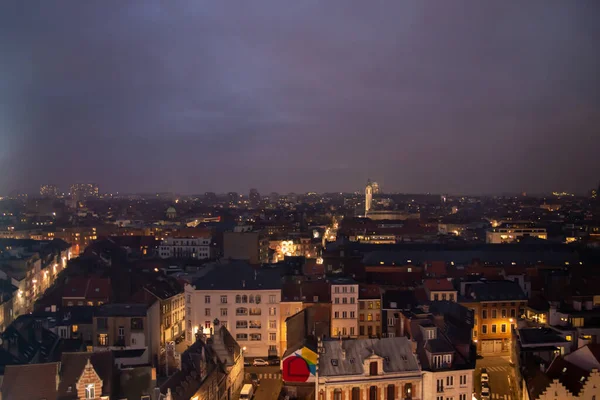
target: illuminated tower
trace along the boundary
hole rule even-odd
[[[373,194],[379,194],[380,192],[380,188],[377,182],[372,182],[371,185]]]
[[[371,182],[369,178],[365,190],[365,216],[367,216],[369,211],[370,211],[372,204],[373,187]]]

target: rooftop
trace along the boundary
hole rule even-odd
[[[554,330],[547,328],[523,328],[518,330],[518,335],[519,335],[521,344],[526,346],[529,345],[545,345],[550,344],[563,343],[566,345],[569,343],[566,339],[559,335]]]
[[[487,281],[483,280],[469,285],[466,294],[466,301],[476,301],[480,302],[491,301],[504,301],[524,300],[528,299],[517,282],[509,281]]]
[[[95,317],[111,317],[115,316],[136,317],[145,317],[147,313],[147,306],[144,304],[105,304],[96,308]]]
[[[453,285],[452,282],[446,279],[425,279],[424,284],[425,288],[430,291],[452,291],[456,290]]]
[[[228,264],[223,264],[217,265],[203,277],[192,282],[196,290],[272,290],[281,289],[282,285],[282,277],[283,269],[276,267],[266,267],[258,269],[253,268],[250,264],[242,261],[235,261]]]
[[[396,338],[340,340],[329,340],[321,342],[325,351],[319,356],[319,375],[325,376],[360,375],[364,373],[363,368],[363,361],[370,357],[376,356],[384,358],[383,369],[385,373],[414,372],[421,371],[416,357],[412,351],[412,345],[406,337],[394,337]],[[341,353],[345,349],[345,356]]]

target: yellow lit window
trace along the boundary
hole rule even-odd
[[[572,341],[572,336],[571,335],[567,335],[566,338],[567,341]]]
[[[370,312],[367,316],[367,321],[371,321],[373,320],[373,316]]]
[[[78,332],[78,325],[72,325],[72,331],[73,333]]]

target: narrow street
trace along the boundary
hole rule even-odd
[[[514,393],[515,384],[514,379],[515,376],[513,367],[509,362],[509,356],[487,356],[477,361],[474,380],[474,387],[477,399],[481,399],[481,368],[486,368],[489,376],[489,382],[491,397],[492,400],[517,400],[516,392]]]

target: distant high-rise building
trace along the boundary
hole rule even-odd
[[[71,187],[71,194],[72,198],[78,201],[88,198],[93,198],[99,196],[99,192],[98,185],[91,183],[81,183],[77,184],[73,184]]]
[[[50,184],[46,184],[48,185],[41,185],[40,188],[40,195],[44,197],[57,197],[58,195],[58,189],[56,185]]]
[[[259,193],[258,190],[253,188],[254,189],[250,189],[249,196],[249,201],[252,208],[257,208],[260,204],[261,198]]]
[[[239,196],[237,192],[228,192],[227,197],[228,202],[230,206],[237,205],[239,202]]]
[[[372,206],[372,204],[373,188],[372,183],[369,178],[365,190],[365,216],[367,216]]]

